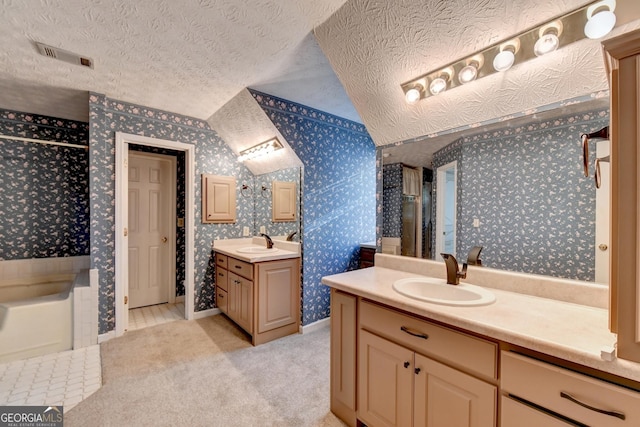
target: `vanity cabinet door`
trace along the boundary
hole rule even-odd
[[[331,311],[330,322],[331,334],[330,367],[331,411],[350,426],[355,427],[357,423],[356,418],[356,370],[357,298],[352,295],[331,288]]]
[[[272,185],[272,218],[273,222],[281,222],[296,221],[296,182],[288,182],[274,181]]]
[[[239,326],[250,334],[253,334],[253,282],[229,271],[228,276],[228,316],[238,324]]]
[[[202,223],[236,223],[236,182],[235,177],[229,176],[220,176],[208,174],[202,174]]]
[[[497,387],[416,353],[415,363],[414,427],[487,427],[496,425],[496,411]]]
[[[297,322],[299,315],[299,288],[297,279],[299,276],[298,259],[261,263],[257,264],[258,305],[257,310],[258,314],[257,333],[262,333]]]
[[[414,359],[414,352],[363,330],[359,331],[358,378],[358,418],[369,426],[410,426],[412,422]]]
[[[219,308],[221,312],[226,313],[224,314],[228,313],[227,295],[227,291],[226,291],[222,289],[218,286],[216,286],[216,304],[217,308]]]

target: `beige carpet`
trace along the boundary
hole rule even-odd
[[[217,315],[196,321],[181,320],[131,332],[102,344],[103,387],[98,391],[65,414],[65,426],[340,426],[345,425],[329,412],[329,329],[325,328],[306,334],[296,334],[253,348],[244,333],[223,315]]]

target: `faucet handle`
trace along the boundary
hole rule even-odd
[[[467,264],[470,265],[481,266],[483,262],[479,259],[480,255],[481,250],[482,251],[483,247],[481,246],[476,246],[472,247],[468,254],[467,260]]]

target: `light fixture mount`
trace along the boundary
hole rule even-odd
[[[498,72],[507,70],[514,64],[519,64],[553,51],[561,45],[565,46],[585,38],[601,38],[615,27],[615,11],[616,0],[599,0],[570,11],[492,45],[482,50],[426,73],[406,82],[401,85],[406,101],[413,104],[424,98],[430,97]],[[483,57],[483,62],[494,66],[483,66],[481,62],[474,71],[472,63],[476,57]],[[443,79],[441,73],[446,69],[451,70],[448,79]],[[419,83],[422,89],[417,91],[413,90]]]
[[[279,141],[277,137],[273,137],[273,138],[244,150],[240,151],[238,161],[242,162],[266,155],[278,150],[284,148],[283,144]]]

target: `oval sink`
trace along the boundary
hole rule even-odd
[[[242,253],[255,254],[259,254],[278,251],[277,250],[277,248],[269,248],[257,246],[252,246],[248,247],[244,247],[236,250],[238,251],[236,252]]]
[[[429,278],[408,278],[399,280],[393,283],[393,289],[397,292],[405,296],[416,299],[437,304],[455,306],[478,306],[492,304],[495,300],[495,295],[487,289],[477,286],[465,283],[454,285],[447,284],[445,279]]]

